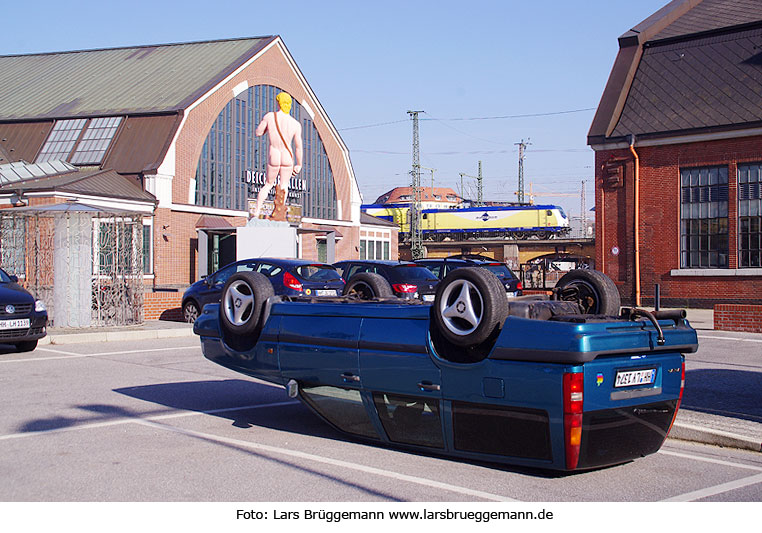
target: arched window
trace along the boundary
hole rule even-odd
[[[281,89],[268,85],[258,85],[240,93],[227,104],[214,123],[205,140],[196,170],[195,205],[247,211],[249,199],[255,199],[260,187],[264,182],[267,160],[267,134],[256,138],[254,131],[266,113],[278,109],[275,97]],[[324,219],[337,219],[337,206],[335,186],[330,164],[322,141],[310,116],[294,98],[291,115],[302,124],[304,154],[302,171],[296,178],[292,178],[288,203],[301,205],[303,216]]]

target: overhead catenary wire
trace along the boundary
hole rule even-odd
[[[596,107],[578,109],[524,114],[504,115],[477,117],[434,118],[429,116],[429,118],[420,118],[419,121],[438,121],[442,122],[449,121],[471,121],[496,120],[544,117],[592,111],[596,110]],[[409,122],[409,119],[401,119],[399,120],[389,121],[349,127],[342,128],[338,128],[338,131],[344,131],[360,129],[364,129],[378,127],[400,123]]]

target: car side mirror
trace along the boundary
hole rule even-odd
[[[11,281],[12,282],[17,283],[19,278],[15,275],[10,275],[9,277]]]

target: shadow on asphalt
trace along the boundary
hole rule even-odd
[[[348,440],[341,434],[320,420],[298,401],[289,399],[282,388],[250,381],[233,379],[229,380],[202,381],[171,383],[115,389],[117,393],[168,407],[175,410],[204,412],[212,416],[230,420],[234,426],[242,428],[257,426],[284,431],[339,440]],[[294,402],[289,405],[271,406],[272,403]],[[267,406],[263,408],[255,407],[259,405]],[[240,409],[246,406],[252,408]]]
[[[762,372],[722,369],[699,369],[686,371],[686,381],[684,394],[682,402],[682,408],[762,423]]]

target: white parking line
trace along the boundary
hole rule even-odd
[[[503,496],[440,482],[429,479],[412,476],[391,471],[298,451],[214,435],[156,423],[149,420],[135,420],[135,423],[169,431],[204,440],[266,452],[343,468],[392,479],[456,493],[471,497],[475,497],[491,501],[510,502],[520,501]]]
[[[745,487],[756,484],[762,483],[762,474],[748,477],[715,486],[702,489],[667,499],[661,501],[670,502],[685,502],[694,501]]]
[[[161,348],[134,350],[126,350],[111,352],[102,352],[91,354],[84,354],[49,348],[37,348],[37,350],[60,354],[60,356],[40,357],[30,357],[22,359],[16,359],[0,360],[0,364],[7,363],[35,362],[68,359],[99,357],[118,355],[122,355],[138,353],[145,353],[171,351],[181,349],[185,350],[194,349],[201,350],[201,346],[195,345],[194,346]]]
[[[762,339],[751,339],[734,337],[730,337],[711,335],[707,335],[699,334],[697,338],[704,339],[714,339],[736,341],[749,342],[762,343]]]
[[[521,501],[503,496],[395,472],[303,452],[214,435],[161,424],[156,421],[200,415],[209,415],[251,409],[269,408],[299,404],[299,401],[289,401],[201,411],[171,413],[143,418],[125,418],[104,422],[86,424],[35,432],[28,432],[0,435],[0,441],[69,432],[131,424],[141,425],[156,428],[210,441],[252,449],[330,465],[407,482],[492,501],[511,502]]]
[[[729,461],[696,455],[687,453],[670,451],[670,450],[661,449],[658,453],[664,455],[669,455],[684,458],[721,465],[762,472],[762,467],[754,465],[749,465],[741,463],[737,463]]]
[[[714,486],[701,489],[669,498],[661,501],[668,502],[683,502],[694,501],[760,483],[762,483],[762,473]],[[733,462],[690,454],[665,450],[661,450],[657,453],[661,454],[684,458],[721,465],[762,472],[762,467]]]

